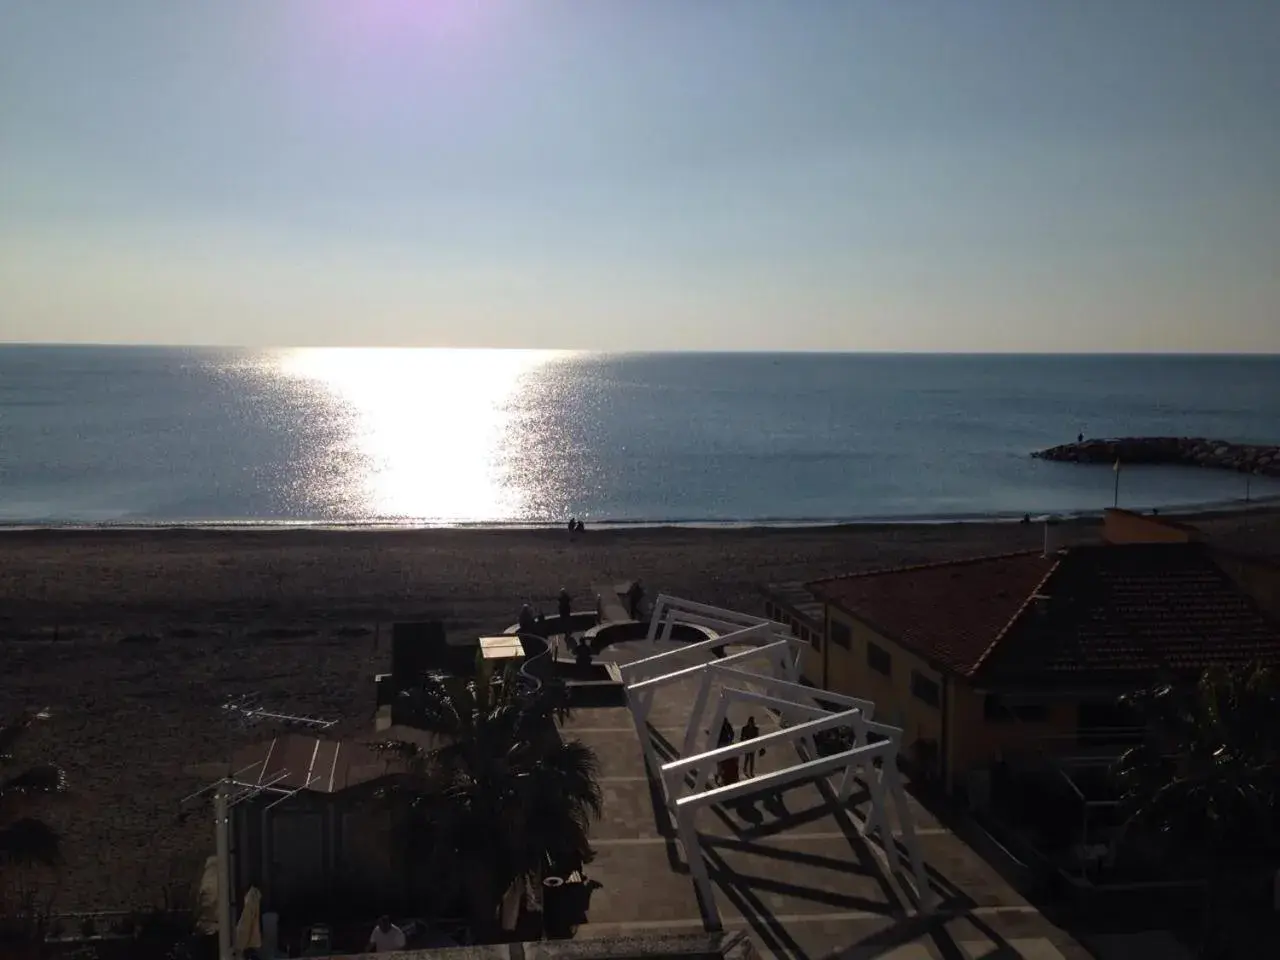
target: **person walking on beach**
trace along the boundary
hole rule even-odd
[[[571,610],[571,598],[566,588],[562,587],[558,597],[558,611],[561,621],[562,632],[568,633]]]
[[[753,716],[749,716],[740,734],[740,741],[744,743],[759,737],[760,731]],[[757,755],[755,749],[749,749],[743,755],[743,776],[751,779],[755,774],[755,761]],[[763,754],[763,748],[759,752]]]

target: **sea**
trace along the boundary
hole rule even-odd
[[[1129,466],[1117,478],[1111,467],[1043,462],[1030,456],[1040,448],[1085,436],[1194,435],[1241,442],[1280,443],[1280,357],[685,353],[618,354],[550,351],[419,349],[226,349],[15,345],[0,347],[0,525],[126,525],[540,526],[580,518],[588,525],[800,525],[844,522],[958,520],[1095,513],[1117,501],[1130,508],[1221,507],[1280,497],[1280,481],[1197,468]]]

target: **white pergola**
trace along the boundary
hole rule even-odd
[[[859,777],[867,784],[871,808],[859,831],[880,842],[892,874],[899,873],[900,863],[888,805],[894,805],[912,872],[918,909],[926,912],[934,904],[914,826],[896,765],[903,730],[873,720],[873,702],[811,688],[798,682],[798,662],[803,645],[784,624],[664,595],[656,601],[647,636],[652,652],[660,639],[668,639],[676,623],[688,623],[716,630],[719,636],[651,655],[621,666],[629,707],[651,776],[661,784],[664,801],[673,817],[710,927],[720,927],[719,914],[694,820],[700,808],[771,794],[797,782],[840,775],[836,784],[824,793],[835,810],[845,806]],[[647,727],[656,691],[667,685],[699,679],[699,688],[689,713],[679,759],[663,763]],[[708,788],[704,780],[718,762],[769,746],[783,747],[789,744],[797,748],[797,763],[729,785]],[[771,711],[779,720],[780,729],[746,742],[717,747],[714,740],[732,702],[750,703]],[[813,735],[840,727],[852,728],[855,737],[850,750],[820,758]],[[744,645],[750,648],[691,666],[677,667],[673,659],[729,645]],[[703,721],[716,680],[721,688],[704,743],[698,744]],[[768,672],[745,669],[756,664],[767,666]]]

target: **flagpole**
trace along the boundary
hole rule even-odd
[[[1119,459],[1117,459],[1114,466],[1114,486],[1113,507],[1118,508],[1119,489],[1120,479],[1121,464]]]

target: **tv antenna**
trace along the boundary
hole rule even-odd
[[[255,726],[260,723],[271,722],[291,727],[299,727],[316,730],[327,730],[336,725],[337,721],[313,716],[288,714],[265,709],[252,697],[246,695],[229,699],[224,702],[221,709],[243,727]]]
[[[262,811],[269,811],[305,790],[322,778],[308,773],[301,785],[290,782],[291,772],[288,768],[266,769],[270,754],[262,759],[222,776],[181,800],[183,806],[212,793],[213,799],[217,880],[218,960],[235,960],[232,944],[233,908],[231,893],[230,831],[230,812],[233,807],[265,795],[275,797]],[[265,709],[247,695],[226,700],[220,709],[244,729],[267,722],[325,732],[338,722],[312,716],[288,714]]]
[[[217,882],[218,960],[235,960],[232,944],[233,916],[231,897],[230,832],[230,809],[264,794],[276,797],[263,811],[270,810],[306,789],[321,777],[309,776],[301,786],[286,786],[290,771],[286,768],[267,772],[265,758],[218,779],[184,798],[180,803],[184,805],[213,793]],[[250,779],[254,770],[260,770],[256,779]]]

